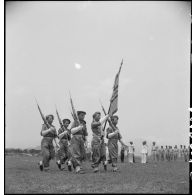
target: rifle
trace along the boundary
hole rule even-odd
[[[51,124],[50,126],[43,114],[40,108],[36,99],[37,98],[35,98],[37,105],[39,111],[41,116],[44,123],[47,127],[48,128],[52,127],[51,126]]]
[[[80,122],[77,114],[73,104],[73,100],[72,100],[70,91],[69,90],[70,99],[71,107],[72,111],[71,114],[74,120],[75,122],[76,120],[76,123],[80,125]]]
[[[67,128],[66,130],[63,124],[61,119],[57,110],[57,106],[56,108],[56,112],[57,116],[61,129],[64,129],[62,130],[67,131]],[[69,138],[68,137],[68,139],[69,139]]]
[[[57,110],[57,106],[56,108],[56,112],[59,123],[61,128],[63,128],[64,127],[58,112]]]
[[[108,118],[108,120],[109,124],[112,128],[116,130],[117,129],[112,123]],[[101,100],[99,100],[101,105],[101,107],[105,115],[107,115],[105,110],[101,102]],[[103,132],[105,129],[104,127]]]

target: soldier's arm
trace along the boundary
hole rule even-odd
[[[88,134],[87,129],[85,125],[84,132],[84,136],[85,144],[87,144],[87,142]]]
[[[57,138],[54,138],[54,141],[57,148],[59,148],[60,147],[57,141]]]
[[[58,133],[59,139],[60,139],[66,134],[69,132],[65,130],[64,132],[59,131],[59,135]]]
[[[111,138],[117,134],[118,134],[119,131],[117,130],[113,132],[112,133],[109,127],[107,130],[107,138],[110,139]]]
[[[122,140],[123,139],[119,139],[119,141],[123,147],[127,147]]]
[[[55,129],[52,127],[51,126],[48,130],[47,127],[44,125],[42,125],[41,134],[43,136],[47,135],[49,133]]]
[[[96,122],[97,121],[93,121],[91,124],[92,132],[94,127],[95,128],[101,125],[100,121]]]
[[[83,126],[81,123],[79,126],[76,126],[75,122],[73,122],[73,123],[70,130],[72,135],[73,134],[74,134],[79,131],[82,130]]]
[[[122,141],[122,137],[120,133],[118,133],[118,137],[119,141],[124,148],[125,148],[129,147]]]
[[[101,123],[101,125],[105,123],[105,122],[109,117],[110,115],[108,113],[107,115],[101,118],[99,122]]]

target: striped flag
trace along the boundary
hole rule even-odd
[[[121,69],[123,63],[123,59],[122,59],[120,67],[118,73],[116,74],[114,83],[112,96],[110,100],[110,103],[109,114],[113,115],[114,114],[118,111],[118,93],[119,81],[119,77]]]

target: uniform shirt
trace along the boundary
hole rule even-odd
[[[142,145],[142,148],[141,153],[146,154],[148,153],[148,146],[146,145]]]
[[[91,128],[94,135],[95,134],[97,136],[101,137],[102,133],[102,127],[100,122],[93,121],[91,124]]]
[[[109,139],[118,139],[118,140],[122,139],[122,137],[120,133],[115,134],[115,135],[110,138],[108,138],[108,134],[115,132],[115,130],[111,127],[109,126],[107,129],[107,136],[105,136]],[[118,129],[117,126],[116,128]]]
[[[86,123],[83,119],[82,121],[79,122],[83,125],[83,128],[72,135],[77,135],[88,136],[87,127],[86,128]],[[71,127],[71,129],[78,126],[80,125],[77,125],[75,121],[74,121]]]
[[[56,138],[57,137],[57,133],[55,132],[49,132],[49,133],[43,136],[43,137],[47,137]],[[46,124],[43,124],[42,127],[41,134],[42,136],[42,131],[48,130],[48,128]],[[50,126],[55,127],[53,125]]]
[[[70,130],[69,129],[61,128],[58,130],[58,136],[65,131],[67,131],[69,132],[65,134],[61,139],[66,139],[70,140],[71,136],[70,138]]]
[[[153,144],[151,150],[154,151],[156,151],[156,146],[154,145]]]
[[[178,153],[178,148],[174,148],[174,153]]]
[[[160,153],[164,153],[165,149],[163,148],[158,149],[160,150]]]
[[[186,147],[184,150],[183,148],[183,153],[187,155],[188,153],[188,149]]]
[[[134,153],[134,147],[135,146],[131,145],[129,147],[129,153]]]

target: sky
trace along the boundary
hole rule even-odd
[[[125,143],[129,145],[129,141],[133,141],[139,153],[141,142],[146,140],[150,147],[153,140],[159,145],[189,145],[189,119],[190,93],[190,65],[191,7],[190,2],[178,1],[141,1],[95,2],[21,2],[6,2],[6,51],[6,120],[5,147],[28,148],[40,146],[41,140],[40,132],[42,121],[36,105],[35,96],[44,114],[54,114],[54,124],[58,130],[59,125],[55,111],[55,104],[61,117],[72,119],[70,112],[69,90],[71,92],[76,110],[86,110],[86,119],[90,143],[92,136],[91,126],[93,112],[102,111],[99,102],[100,98],[107,111],[115,77],[123,57],[123,64],[119,81],[119,95],[118,104],[119,128]]]

